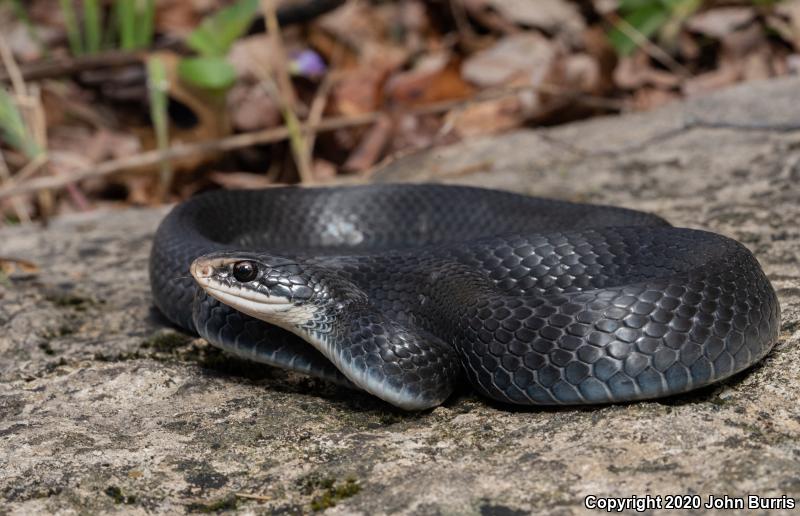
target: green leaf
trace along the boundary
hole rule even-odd
[[[668,21],[671,15],[670,9],[660,2],[649,2],[636,9],[622,17],[623,22],[627,23],[633,31],[635,31],[648,38],[654,34],[662,25]],[[609,32],[610,41],[620,55],[628,55],[639,46],[625,31],[616,27]]]
[[[235,40],[243,35],[250,25],[259,8],[259,0],[240,0],[233,4],[205,18],[198,27],[186,38],[186,44],[202,56],[211,57],[225,56]]]
[[[181,78],[194,85],[203,88],[215,90],[221,90],[229,87],[236,81],[236,72],[231,64],[221,57],[196,57],[194,58],[185,58],[181,60],[178,66],[178,73]]]

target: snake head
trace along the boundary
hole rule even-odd
[[[343,304],[336,299],[354,299],[352,291],[342,296],[341,281],[337,281],[335,276],[313,264],[265,254],[234,251],[222,251],[201,256],[191,264],[190,271],[196,281],[208,295],[237,310],[251,316],[293,331],[318,318],[323,311],[343,309]]]

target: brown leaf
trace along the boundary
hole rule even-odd
[[[738,67],[729,66],[725,66],[709,72],[687,79],[682,86],[683,93],[688,96],[693,96],[707,93],[714,90],[730,85],[738,81],[740,74]]]
[[[346,2],[344,5],[319,18],[315,25],[327,32],[352,49],[360,49],[365,42],[382,40],[387,32],[387,28],[384,21],[371,6],[364,2]]]
[[[39,267],[34,263],[30,261],[22,259],[9,257],[0,257],[0,273],[5,276],[13,278],[22,277],[29,277],[37,275],[40,273]]]
[[[756,13],[754,9],[747,7],[718,7],[694,15],[689,18],[686,23],[686,27],[691,31],[699,33],[716,39],[720,39],[742,28],[752,22],[756,18]]]
[[[261,70],[265,69],[273,69],[280,64],[272,47],[272,40],[267,34],[256,34],[256,35],[245,37],[238,40],[233,44],[227,56],[227,60],[236,70],[238,79],[253,82],[257,81]]]
[[[393,132],[393,124],[391,118],[387,116],[381,116],[370,128],[359,143],[355,150],[349,156],[342,168],[347,171],[355,172],[359,172],[367,170],[373,166],[380,158]]]
[[[226,189],[256,189],[268,187],[274,185],[273,181],[264,174],[258,174],[247,172],[211,172],[208,176],[210,180]]]
[[[280,124],[282,119],[280,110],[264,88],[259,84],[236,83],[230,90],[227,97],[227,104],[233,126],[238,131],[252,131],[276,126]]]
[[[541,79],[548,74],[556,55],[556,50],[553,43],[545,37],[533,32],[526,32],[503,37],[492,47],[484,51],[479,52],[466,59],[462,65],[461,72],[465,80],[482,88],[505,85],[518,76],[527,76],[529,84],[536,85],[541,83]]]
[[[793,45],[796,51],[800,51],[800,0],[789,0],[777,4],[774,8],[774,14],[767,18],[768,25],[775,30],[787,41]]]
[[[406,154],[416,149],[429,148],[435,144],[445,145],[456,141],[457,136],[451,132],[447,132],[447,127],[442,125],[442,117],[438,115],[422,115],[400,114],[395,123],[395,132],[389,143],[389,152],[392,156]]]
[[[315,159],[312,168],[312,170],[315,180],[319,182],[326,182],[331,180],[336,177],[337,171],[336,165],[326,160],[320,159]]]
[[[576,53],[566,57],[562,62],[563,70],[563,80],[568,89],[587,93],[600,94],[603,92],[603,87],[600,67],[597,61],[591,55],[580,53]]]
[[[443,100],[460,99],[469,96],[472,92],[472,87],[462,79],[459,70],[459,64],[447,51],[428,55],[418,61],[417,66],[411,70],[396,74],[388,80],[385,89],[387,99],[394,105],[399,105],[405,108],[422,105]]]
[[[375,111],[382,104],[382,96],[381,92],[383,83],[387,75],[388,70],[366,65],[343,72],[339,81],[333,86],[331,95],[333,108],[342,115],[352,116]]]
[[[473,11],[479,6],[492,9],[511,22],[520,26],[540,29],[552,34],[562,34],[572,43],[578,42],[585,27],[585,22],[576,5],[565,0],[482,0],[478,1],[472,0],[471,5]]]
[[[617,64],[617,54],[610,42],[605,29],[600,24],[589,28],[584,32],[583,41],[583,45],[585,52],[593,58],[597,64],[600,76],[597,88],[593,93],[600,95],[612,91],[614,87],[613,74],[615,68]]]
[[[526,110],[520,96],[514,96],[470,104],[461,109],[450,112],[446,117],[445,126],[452,126],[457,135],[463,138],[494,134],[516,128],[522,125],[526,118]]]
[[[170,0],[161,0],[156,3],[156,16],[155,18],[156,26],[159,32],[172,34],[183,37],[187,35],[198,26],[202,19],[203,15],[207,13],[211,9],[215,7],[211,2],[202,1]]]
[[[645,86],[637,90],[634,94],[632,102],[632,108],[636,110],[648,110],[657,108],[669,103],[681,99],[677,93],[656,88]]]
[[[650,58],[642,49],[629,56],[621,58],[614,72],[614,80],[617,85],[622,88],[634,90],[644,86],[655,86],[664,89],[674,88],[680,84],[680,78],[669,72],[659,69],[653,67],[651,63]]]

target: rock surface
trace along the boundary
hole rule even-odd
[[[749,84],[663,111],[602,119],[546,130],[526,131],[454,145],[404,159],[375,174],[374,181],[436,180],[504,188],[532,194],[612,204],[655,212],[677,225],[713,230],[741,240],[757,255],[778,292],[783,309],[781,341],[760,365],[715,387],[660,401],[579,409],[514,410],[488,403],[465,389],[441,407],[419,414],[402,414],[370,397],[314,380],[230,359],[203,342],[170,329],[151,306],[147,277],[148,243],[164,210],[133,210],[63,218],[44,230],[13,228],[0,231],[1,255],[34,261],[40,272],[0,278],[0,494],[3,512],[14,514],[123,512],[127,513],[216,512],[235,508],[256,513],[305,513],[326,508],[330,514],[581,514],[585,496],[707,495],[800,497],[800,158],[800,79]]]

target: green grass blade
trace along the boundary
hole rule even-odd
[[[121,49],[130,51],[136,49],[136,21],[135,0],[119,0],[115,3],[117,18],[117,23],[119,28],[120,44]]]
[[[151,46],[154,32],[155,4],[155,0],[142,0],[137,3],[136,43],[138,48],[147,48]]]
[[[77,56],[83,54],[83,47],[80,29],[78,25],[78,21],[72,0],[60,0],[60,6],[64,20],[70,47],[72,54]]]
[[[147,60],[148,84],[151,119],[154,127],[158,148],[163,152],[169,147],[168,126],[168,82],[166,68],[162,60],[157,57],[152,57]],[[173,173],[170,160],[161,159],[159,182],[162,199],[166,197],[172,182]]]
[[[670,19],[670,10],[659,2],[652,2],[634,10],[622,17],[623,22],[627,23],[630,28],[646,38],[650,37]],[[637,42],[628,35],[625,31],[615,27],[610,31],[609,36],[611,42],[618,54],[623,56],[631,54],[638,46]]]
[[[100,0],[83,0],[84,16],[85,46],[86,53],[96,53],[100,51],[102,38],[102,18]]]
[[[30,135],[30,132],[26,126],[20,112],[15,103],[11,95],[4,89],[0,89],[0,132],[7,143],[11,146],[24,153],[27,157],[32,159],[40,154],[41,150]]]

